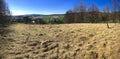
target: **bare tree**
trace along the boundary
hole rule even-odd
[[[86,8],[85,4],[81,2],[79,5],[74,6],[73,11],[74,12],[78,13],[81,12],[86,12]]]
[[[79,17],[80,17],[78,21],[79,22],[86,22],[86,18],[85,20],[86,16],[86,5],[84,3],[80,3],[79,8],[80,8]]]
[[[107,6],[103,8],[103,12],[104,12],[103,16],[104,18],[103,19],[106,23],[107,24],[107,28],[111,28],[110,27],[108,23],[110,15],[109,11],[110,13],[110,11],[108,6]]]
[[[112,0],[112,6],[113,18],[113,23],[114,21],[116,25],[117,19],[117,15],[118,5],[117,0]]]
[[[118,20],[120,21],[120,3],[118,2],[116,1],[118,0],[111,0],[112,2],[110,9],[107,5],[104,9],[103,7],[103,12],[99,12],[99,8],[94,4],[91,4],[87,11],[86,12],[86,7],[84,3],[80,3],[79,5],[74,6],[73,10],[72,10],[70,14],[70,12],[66,12],[68,13],[64,16],[68,18],[65,18],[70,20],[66,20],[71,22],[72,21],[79,23],[87,22],[91,23],[106,22],[108,23],[106,23],[108,28],[109,28],[108,20],[109,21],[115,22],[115,25]],[[70,16],[65,16],[68,15]],[[72,20],[73,19],[75,20]]]
[[[83,22],[85,17],[86,7],[84,3],[80,3],[79,5],[74,6],[73,10],[74,14],[74,18],[75,22],[79,22],[77,23]]]
[[[79,5],[75,5],[73,9],[73,12],[76,13],[80,12],[80,10]]]
[[[119,24],[120,22],[120,4],[119,2],[118,9],[118,14]]]
[[[80,3],[80,7],[78,8],[80,8],[80,12],[86,12],[86,7],[84,3]]]
[[[9,24],[10,22],[10,17],[11,19],[10,14],[11,16],[10,11],[6,2],[4,1],[6,0],[0,0],[0,26],[5,26]]]
[[[90,22],[95,23],[93,22],[98,22],[97,19],[98,21],[99,14],[99,10],[95,4],[92,4],[88,9],[88,17]]]
[[[64,23],[74,23],[74,14],[72,10],[68,10],[70,11],[67,11],[64,17]]]

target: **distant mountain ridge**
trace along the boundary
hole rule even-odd
[[[40,14],[27,14],[25,15],[13,15],[16,16],[55,16],[66,15],[64,14],[52,14],[48,15]]]
[[[49,15],[37,14],[27,14],[25,15],[14,15],[12,18],[13,21],[19,20],[19,21],[24,19],[24,17],[28,17],[37,18],[44,18],[44,15],[46,17],[47,16],[51,16],[49,17],[55,18],[60,16],[64,16],[66,14],[53,14]]]

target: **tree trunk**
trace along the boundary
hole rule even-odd
[[[107,23],[107,28],[109,29],[110,28],[108,22]]]

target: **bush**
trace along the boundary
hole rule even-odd
[[[57,18],[54,18],[50,20],[49,23],[54,24],[59,24],[63,23],[63,21]]]

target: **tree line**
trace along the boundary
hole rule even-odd
[[[55,18],[52,16],[45,16],[39,17],[35,18],[37,17],[27,16],[23,17],[23,15],[20,19],[16,19],[12,20],[12,23],[19,23],[32,24],[62,24],[63,22],[63,17],[62,16],[64,15],[60,15]]]
[[[63,17],[58,18],[54,18],[50,19],[47,21],[43,19],[36,19],[34,20],[36,23],[49,24],[49,23],[53,24],[68,23],[106,23],[113,22],[115,23],[120,22],[120,2],[117,2],[117,0],[112,0],[112,4],[111,5],[107,5],[101,9],[98,8],[97,5],[93,4],[89,5],[91,6],[87,8],[88,7],[84,4],[86,3],[80,3],[79,5],[73,6],[75,7],[71,10],[68,10],[64,16],[64,20]],[[11,14],[7,4],[5,1],[6,0],[0,0],[0,26],[7,25],[11,23]],[[25,17],[21,20],[24,20],[21,22],[27,23],[31,23],[32,20],[33,22],[33,19],[32,19],[28,17]]]
[[[65,15],[64,19],[64,23],[102,23],[100,22],[104,23],[103,22],[109,23],[107,22],[112,22],[117,23],[115,22],[120,22],[120,2],[117,2],[117,0],[112,0],[112,5],[111,6],[107,6],[107,5],[101,9],[98,8],[95,4],[91,4],[90,7],[87,8],[85,4],[86,3],[80,3],[79,5],[73,6],[75,7],[71,10],[68,10]]]

